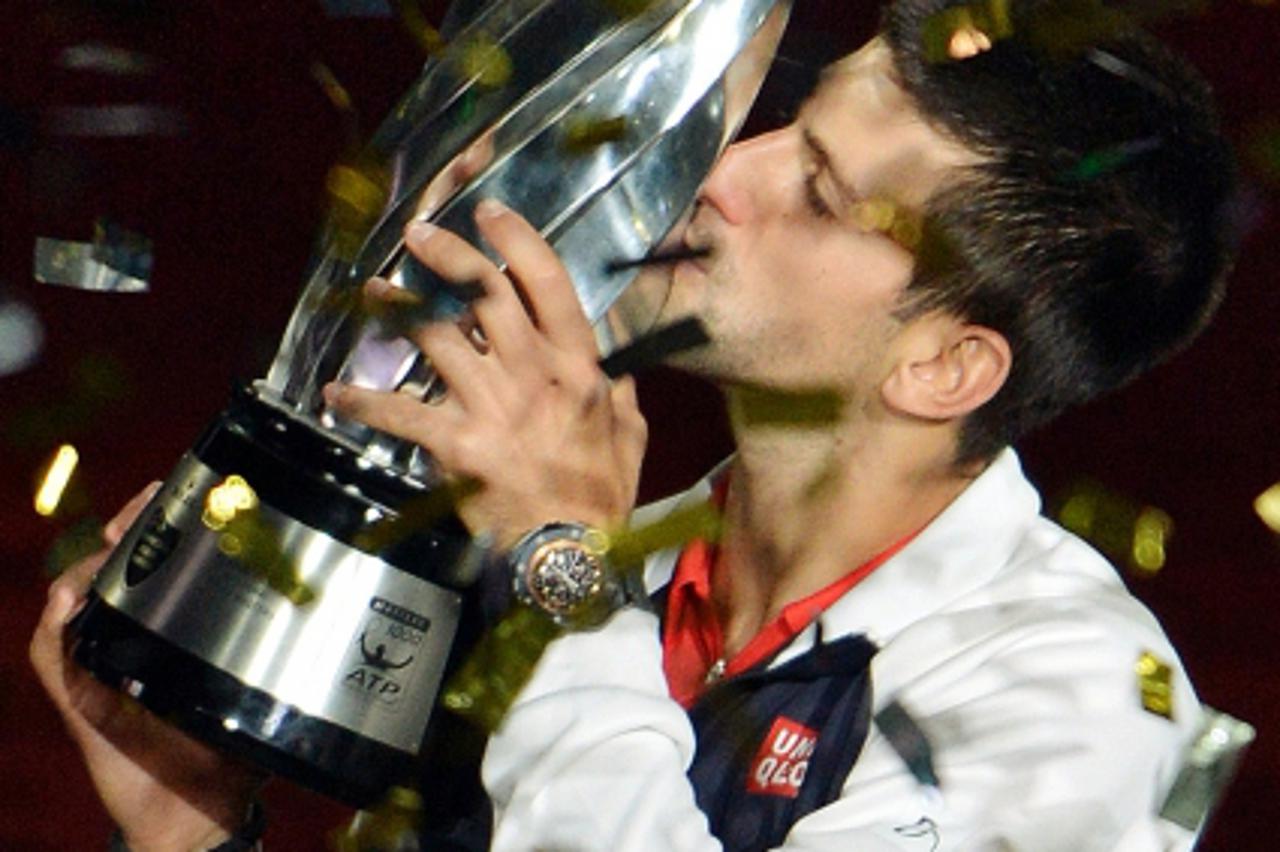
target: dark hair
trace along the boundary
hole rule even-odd
[[[1012,0],[1011,31],[968,60],[938,61],[937,13],[961,7],[947,0],[900,0],[888,7],[883,27],[900,81],[928,122],[981,155],[981,162],[934,195],[926,212],[926,239],[902,303],[904,318],[940,308],[1003,333],[1013,350],[1012,372],[997,396],[968,417],[961,431],[957,461],[981,459],[1067,408],[1119,386],[1186,345],[1205,325],[1220,301],[1234,248],[1226,213],[1234,191],[1234,170],[1203,78],[1156,40],[1090,0]],[[1074,26],[1059,38],[1057,26],[1068,18]]]

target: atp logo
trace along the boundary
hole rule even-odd
[[[371,615],[366,622],[348,657],[351,661],[343,678],[344,686],[387,705],[394,705],[403,697],[415,669],[413,665],[430,626],[429,618],[379,597],[374,597],[370,602]]]
[[[818,732],[780,714],[776,719],[757,752],[751,764],[747,782],[747,791],[751,793],[796,798],[807,774],[809,761],[815,750],[818,738]]]

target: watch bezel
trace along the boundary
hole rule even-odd
[[[583,524],[564,522],[554,522],[535,529],[520,540],[510,552],[509,560],[513,570],[513,589],[518,600],[546,614],[558,624],[566,627],[577,626],[578,616],[595,608],[592,603],[615,597],[613,587],[618,585],[607,560],[608,538],[601,530]],[[571,601],[563,602],[552,599],[538,576],[543,569],[550,571],[550,561],[565,551],[573,551],[589,566],[592,573],[589,586]],[[610,612],[617,607],[610,605],[606,610]]]

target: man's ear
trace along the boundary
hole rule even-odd
[[[896,348],[898,356],[881,388],[883,400],[889,408],[911,416],[940,421],[962,418],[982,406],[996,394],[1007,379],[1012,361],[1010,346],[1002,334],[985,326],[970,324],[952,316],[937,314],[917,319],[903,330]]]

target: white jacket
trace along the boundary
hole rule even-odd
[[[795,822],[783,849],[816,850],[1165,850],[1179,845],[1155,814],[1178,769],[1181,750],[1199,722],[1200,707],[1176,655],[1155,619],[1126,589],[1113,568],[1090,547],[1039,514],[1040,502],[1012,450],[1006,450],[950,506],[901,551],[834,604],[820,619],[824,640],[863,632],[881,648],[871,666],[876,710],[897,698],[930,737],[943,799],[920,787],[874,726],[838,800]],[[482,775],[495,806],[495,850],[712,850],[720,848],[697,807],[685,771],[696,744],[685,711],[667,696],[656,616],[626,609],[598,631],[566,635],[552,643],[486,752]],[[1173,668],[1173,720],[1143,710],[1134,664],[1147,651]],[[652,589],[670,580],[677,552],[656,553],[645,568]],[[816,630],[811,625],[770,663],[777,666],[812,648]],[[650,514],[707,497],[706,480],[692,490],[652,508]]]

